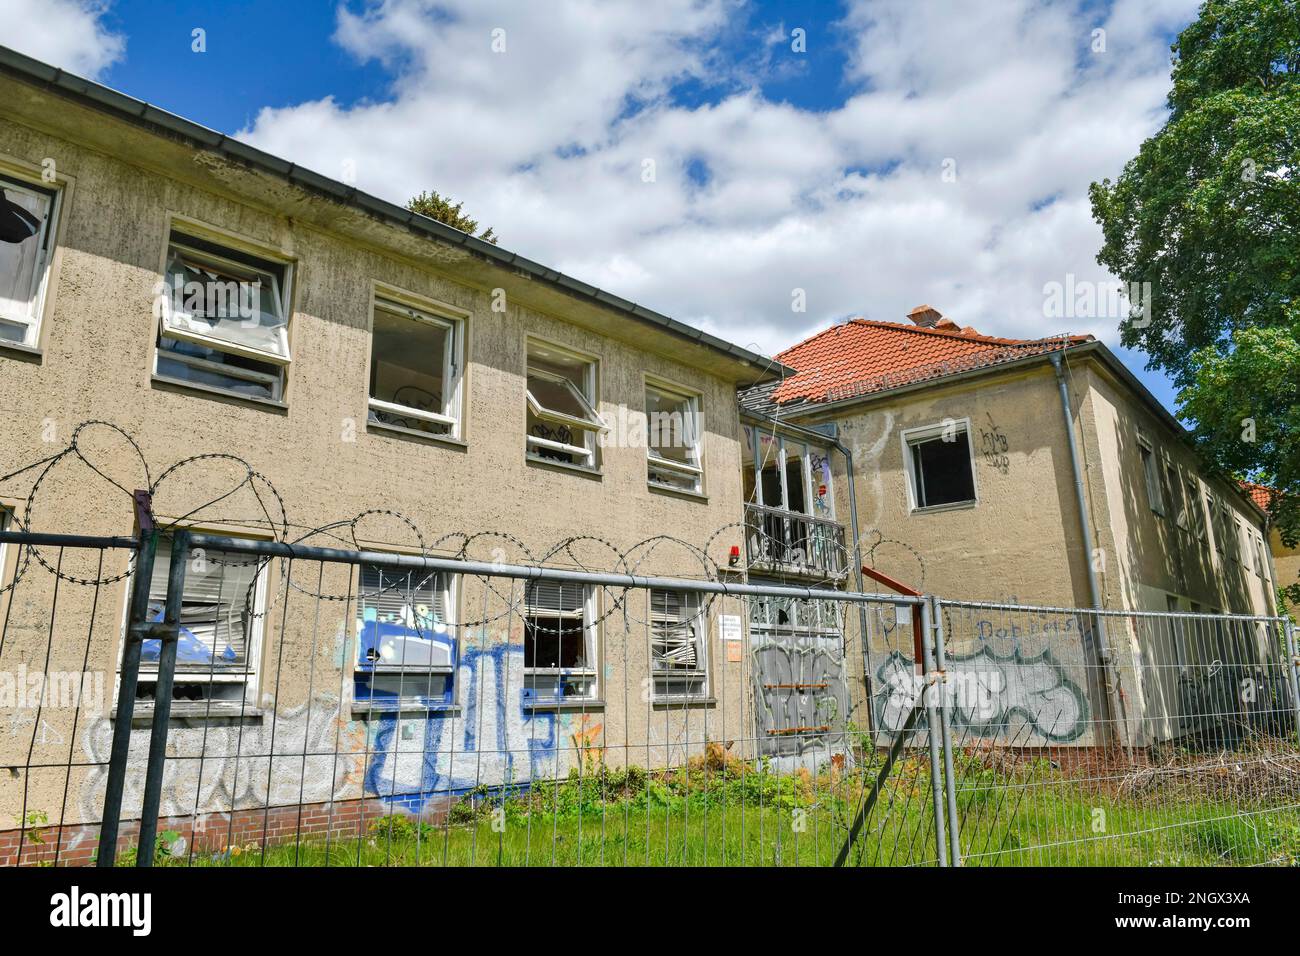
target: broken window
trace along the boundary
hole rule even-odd
[[[282,396],[284,372],[290,360],[288,341],[288,265],[271,261],[173,230],[157,304],[160,324],[155,373],[160,377],[219,389],[244,396],[277,400]]]
[[[531,583],[526,587],[524,617],[524,654],[525,698],[533,703],[553,703],[594,699],[596,687],[596,600],[594,587],[560,582],[541,581]]]
[[[454,702],[454,675],[457,659],[456,637],[451,629],[453,580],[449,575],[421,570],[364,565],[360,567],[357,598],[358,651],[354,676],[354,701],[359,705],[384,708],[399,705],[424,709],[451,706]]]
[[[707,624],[701,611],[699,594],[655,589],[649,591],[650,611],[651,673],[655,700],[707,698],[709,693],[707,671]]]
[[[254,705],[265,609],[265,566],[262,559],[233,552],[194,550],[188,560],[181,603],[173,695],[175,702],[191,702],[199,712],[215,712]],[[147,619],[151,622],[163,622],[172,549],[169,540],[158,540],[150,583]],[[143,640],[137,699],[154,700],[161,641],[155,637]]]
[[[1164,489],[1171,513],[1174,517],[1175,525],[1181,529],[1187,530],[1189,526],[1189,512],[1184,497],[1177,467],[1172,461],[1165,461],[1165,482]]]
[[[54,214],[57,192],[0,175],[0,320],[0,341],[33,347],[38,344],[40,318],[47,280],[48,268],[54,246]]]
[[[656,385],[646,385],[648,480],[651,485],[684,491],[701,492],[703,478],[698,397],[676,392]]]
[[[948,421],[939,425],[904,432],[914,510],[975,501],[973,459],[968,426],[964,423]]]
[[[1149,506],[1154,513],[1164,516],[1165,506],[1160,484],[1159,463],[1152,447],[1143,437],[1139,436],[1138,441]]]
[[[596,465],[596,435],[607,428],[596,409],[596,361],[554,346],[529,340],[528,344],[527,369],[526,450],[531,457],[594,469]]]
[[[386,300],[378,300],[374,307],[371,346],[369,417],[372,422],[434,434],[459,437],[460,388],[463,344],[463,323]]]

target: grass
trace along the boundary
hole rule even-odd
[[[775,774],[764,766],[729,756],[717,744],[685,768],[666,772],[608,768],[507,795],[480,789],[460,799],[436,825],[401,813],[370,820],[362,838],[311,837],[264,847],[258,843],[190,853],[173,833],[160,836],[156,859],[160,865],[239,866],[808,866],[833,864],[876,772],[873,765],[846,774],[833,765],[818,773]],[[956,766],[963,855],[967,865],[1110,866],[1300,864],[1300,798],[1289,776],[1283,790],[1259,787],[1244,795],[1222,776],[1223,763],[1193,758],[1177,772],[1154,778],[1147,770],[1135,786],[1126,775],[1088,777],[1067,773],[1040,759],[989,762],[988,754],[961,754]],[[914,754],[896,764],[849,855],[849,866],[933,864],[936,853],[928,761]]]

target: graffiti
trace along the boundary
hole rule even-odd
[[[163,816],[227,811],[242,808],[318,802],[344,797],[357,781],[359,764],[355,755],[364,743],[356,725],[341,721],[337,698],[323,698],[280,712],[276,719],[221,722],[176,718],[169,734],[160,808]],[[102,805],[112,741],[112,721],[103,717],[89,725],[84,740],[87,756],[96,764],[81,793],[85,819],[95,819]],[[133,735],[122,805],[125,816],[138,815],[142,802],[148,735]]]
[[[988,429],[980,427],[980,441],[982,454],[986,464],[1005,474],[1009,473],[1008,439],[1001,431],[989,413],[985,413],[988,420]]]
[[[1025,659],[1017,648],[1010,656],[1002,657],[986,646],[966,657],[948,657],[946,690],[952,726],[978,737],[1007,737],[1013,717],[1019,717],[1028,722],[1036,734],[1049,741],[1060,742],[1075,740],[1085,733],[1089,712],[1085,694],[1047,650],[1035,657]],[[878,725],[894,732],[902,728],[924,685],[912,662],[895,649],[877,671],[881,689],[876,702]]]
[[[828,753],[828,748],[842,742],[845,720],[849,707],[841,640],[837,637],[802,639],[808,643],[797,643],[795,638],[762,641],[752,649],[755,709],[760,752],[768,756],[796,756],[808,752]]]

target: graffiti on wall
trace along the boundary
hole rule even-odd
[[[988,427],[980,427],[980,442],[981,452],[986,464],[1004,474],[1009,472],[1008,440],[987,411]]]
[[[800,643],[789,637],[785,640],[764,639],[752,650],[755,709],[760,753],[769,756],[796,756],[808,752],[826,752],[841,742],[849,707],[842,643],[838,638],[812,638]]]
[[[1016,717],[1027,722],[1035,735],[1054,742],[1066,742],[1078,739],[1086,732],[1089,710],[1085,693],[1046,649],[1035,657],[1024,657],[1018,648],[1004,658],[986,645],[967,657],[948,657],[946,691],[951,725],[977,737],[1005,737],[1014,731]],[[876,673],[881,686],[876,700],[878,725],[894,732],[901,729],[925,686],[912,661],[896,650],[892,651]],[[924,715],[920,715],[917,726],[924,725]]]

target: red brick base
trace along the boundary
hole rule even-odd
[[[370,799],[240,810],[233,812],[159,818],[157,834],[174,831],[186,840],[186,851],[218,853],[230,846],[269,845],[291,842],[298,837],[354,839],[367,833],[369,825],[378,818],[407,811],[393,809],[386,802]],[[31,865],[85,866],[94,864],[99,844],[100,824],[59,825],[52,823],[39,828],[0,830],[0,866]],[[122,821],[119,831],[118,855],[138,844],[140,820]],[[420,816],[427,822],[441,822],[445,812],[444,804],[426,809]]]

